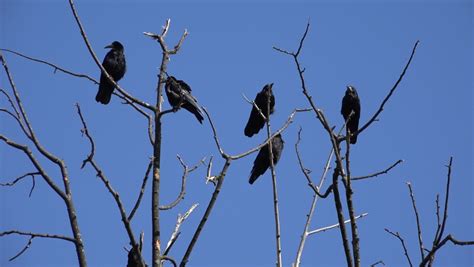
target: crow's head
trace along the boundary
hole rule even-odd
[[[273,84],[274,83],[268,83],[270,84],[266,84],[263,89],[262,91],[267,93],[268,91],[271,95]]]
[[[358,95],[356,90],[355,87],[354,87],[350,85],[349,86],[348,84],[347,89],[345,94],[350,96],[353,97],[357,97]]]
[[[119,42],[118,41],[114,41],[113,43],[105,47],[105,48],[109,48],[113,50],[121,51],[125,50],[124,49],[123,45]]]

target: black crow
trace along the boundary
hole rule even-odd
[[[269,113],[272,114],[274,110],[275,100],[272,90],[273,83],[264,86],[262,90],[256,96],[254,102],[266,117]],[[262,129],[265,124],[265,121],[255,106],[253,106],[246,126],[244,132],[246,136],[250,137],[258,133]],[[270,96],[270,112],[268,112],[268,93]]]
[[[201,124],[204,119],[202,111],[197,102],[197,99],[191,95],[191,90],[190,86],[181,80],[177,80],[174,76],[169,76],[166,81],[165,89],[168,100],[171,106],[176,110],[182,107],[195,115],[195,116]]]
[[[106,55],[103,61],[102,65],[109,75],[113,78],[115,82],[119,81],[124,75],[126,71],[126,64],[123,45],[119,41],[114,41],[113,43],[105,47],[111,49]],[[109,103],[113,92],[115,88],[113,84],[109,80],[104,73],[101,73],[99,88],[98,92],[96,96],[96,101],[101,103],[105,105]]]
[[[254,163],[249,180],[249,184],[253,184],[259,176],[265,173],[270,166],[269,153],[269,143],[261,148],[254,162]],[[271,141],[272,145],[273,161],[275,166],[277,164],[281,156],[284,146],[284,142],[280,133]]]
[[[360,102],[356,89],[352,86],[347,86],[347,89],[343,98],[342,102],[341,113],[343,116],[345,121],[349,120],[348,121],[346,127],[349,133],[351,134],[350,141],[351,144],[356,144],[357,141],[357,132],[359,124],[360,114],[361,111]],[[348,118],[352,111],[353,112],[351,118],[348,120]],[[356,134],[352,134],[352,133],[356,133]]]

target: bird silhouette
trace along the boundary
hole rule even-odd
[[[274,112],[275,98],[273,94],[272,89],[273,83],[265,85],[261,91],[257,94],[254,101],[256,105],[262,112],[266,116]],[[265,120],[260,114],[257,108],[253,106],[247,123],[244,132],[245,136],[251,137],[256,134],[262,129],[265,124]],[[268,96],[270,96],[270,111],[268,111]]]
[[[351,144],[356,144],[357,140],[357,133],[359,125],[360,114],[361,110],[360,102],[357,91],[356,91],[355,87],[351,86],[347,86],[345,94],[342,101],[341,113],[343,116],[345,121],[347,121],[346,129],[348,130],[349,134],[351,134],[350,141]],[[350,118],[349,117],[352,111],[352,114]]]
[[[249,183],[252,184],[256,181],[259,176],[263,175],[270,166],[270,158],[269,143],[261,148],[254,162],[254,163],[249,180]],[[277,164],[281,156],[284,146],[284,142],[280,133],[273,138],[271,142],[272,146],[273,161],[275,166]]]
[[[166,93],[169,103],[173,108],[177,110],[182,107],[190,112],[195,115],[195,116],[201,124],[204,119],[202,111],[197,102],[197,99],[191,95],[191,90],[190,86],[181,80],[177,80],[174,76],[169,76],[166,81],[165,85],[165,89]]]
[[[106,55],[103,61],[102,65],[109,75],[113,78],[115,82],[119,81],[124,75],[126,71],[126,64],[123,45],[119,41],[114,41],[113,43],[105,47],[111,49]],[[109,80],[106,75],[102,71],[100,79],[99,89],[95,99],[99,102],[105,105],[109,103],[113,92],[115,87]]]

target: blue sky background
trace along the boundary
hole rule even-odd
[[[282,125],[294,108],[307,107],[292,59],[273,50],[272,45],[294,51],[309,17],[312,24],[301,56],[309,91],[332,125],[341,126],[340,103],[347,84],[357,87],[362,103],[362,124],[370,118],[398,77],[417,39],[421,42],[407,74],[377,122],[362,134],[352,150],[352,174],[358,176],[384,169],[400,158],[405,162],[384,177],[354,183],[356,213],[368,212],[369,216],[359,221],[362,261],[364,267],[382,259],[388,266],[407,266],[399,241],[384,232],[384,227],[399,232],[405,238],[414,263],[419,261],[416,226],[406,183],[412,181],[422,222],[425,245],[430,246],[436,229],[435,198],[438,192],[443,200],[448,158],[454,156],[449,218],[446,231],[459,239],[474,240],[473,156],[472,1],[391,1],[386,3],[345,1],[311,3],[307,1],[250,2],[182,1],[77,1],[76,5],[91,43],[100,59],[106,54],[104,47],[116,39],[124,43],[128,70],[120,84],[135,96],[153,104],[161,53],[159,45],[143,35],[144,31],[160,32],[166,18],[173,20],[166,42],[173,46],[186,27],[190,33],[178,55],[173,56],[168,66],[169,73],[187,81],[200,103],[210,111],[225,150],[232,155],[242,152],[265,140],[265,131],[250,139],[242,134],[251,107],[242,99],[242,92],[252,99],[265,83],[275,82],[276,111],[272,117],[273,130]],[[136,197],[152,150],[147,137],[145,120],[115,97],[107,107],[97,104],[94,99],[98,87],[89,81],[54,72],[51,68],[5,53],[31,122],[40,140],[47,149],[67,162],[79,221],[90,266],[125,266],[128,239],[114,201],[90,167],[80,170],[80,164],[89,152],[89,143],[80,134],[81,125],[73,105],[79,102],[96,144],[96,158],[130,212]],[[271,179],[268,172],[251,187],[247,182],[254,155],[232,163],[219,199],[190,259],[190,266],[274,266],[275,253]],[[11,49],[52,62],[71,70],[99,78],[100,72],[87,51],[66,1],[24,1],[2,0],[0,4],[0,47]],[[293,262],[312,196],[297,163],[294,147],[299,126],[303,127],[302,154],[307,168],[312,168],[315,181],[319,177],[330,149],[327,135],[313,114],[300,114],[283,136],[286,146],[277,168],[279,192],[284,267]],[[182,170],[175,156],[179,153],[190,166],[205,156],[215,155],[214,170],[222,168],[207,119],[202,126],[186,111],[164,116],[162,152],[162,203],[172,202],[179,191]],[[0,190],[0,231],[11,229],[71,235],[64,203],[38,178],[33,196],[28,198],[31,180]],[[55,240],[35,239],[30,249],[14,262],[8,262],[28,241],[23,236],[0,237],[0,266],[78,266],[74,249],[70,243]],[[194,203],[201,204],[182,227],[182,234],[170,255],[180,260],[203,213],[214,187],[204,183],[205,168],[201,167],[189,176],[185,199],[173,210],[162,213],[162,243],[167,242],[179,213],[183,213]],[[304,266],[343,266],[345,262],[338,229],[309,237],[302,259]],[[34,169],[24,155],[3,144],[0,148],[0,181],[5,182]],[[436,257],[437,266],[473,266],[474,249],[447,244]],[[145,258],[151,262],[150,185],[133,223],[134,233],[145,232]],[[318,203],[311,230],[338,222],[331,197]],[[13,120],[2,114],[0,118],[0,132],[20,143],[29,144]],[[36,153],[50,175],[61,185],[58,169]],[[0,88],[11,90],[3,70],[0,75]],[[0,104],[4,108],[8,104],[2,97]]]

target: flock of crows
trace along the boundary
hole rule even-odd
[[[165,83],[165,90],[169,103],[176,112],[179,108],[184,108],[193,114],[201,124],[204,119],[203,113],[196,100],[191,94],[191,87],[183,81],[179,80],[172,76],[168,76]],[[264,126],[266,121],[262,114],[266,116],[274,112],[275,98],[272,91],[273,83],[264,86],[262,90],[256,95],[252,109],[244,131],[245,136],[251,137],[259,132]],[[357,133],[360,115],[360,101],[356,89],[352,86],[348,86],[342,101],[341,114],[343,115],[347,131],[350,136],[350,143],[354,145],[357,141]],[[102,65],[112,78],[117,82],[123,77],[126,71],[126,64],[123,45],[119,41],[115,41],[106,47],[111,49],[106,55],[103,61]],[[259,176],[263,175],[270,166],[269,144],[261,148],[254,162],[249,180],[249,184],[253,184]],[[95,100],[105,105],[109,103],[115,87],[103,72],[100,79],[99,89]],[[284,147],[284,142],[280,133],[271,140],[271,148],[273,156],[273,163],[277,165]]]

